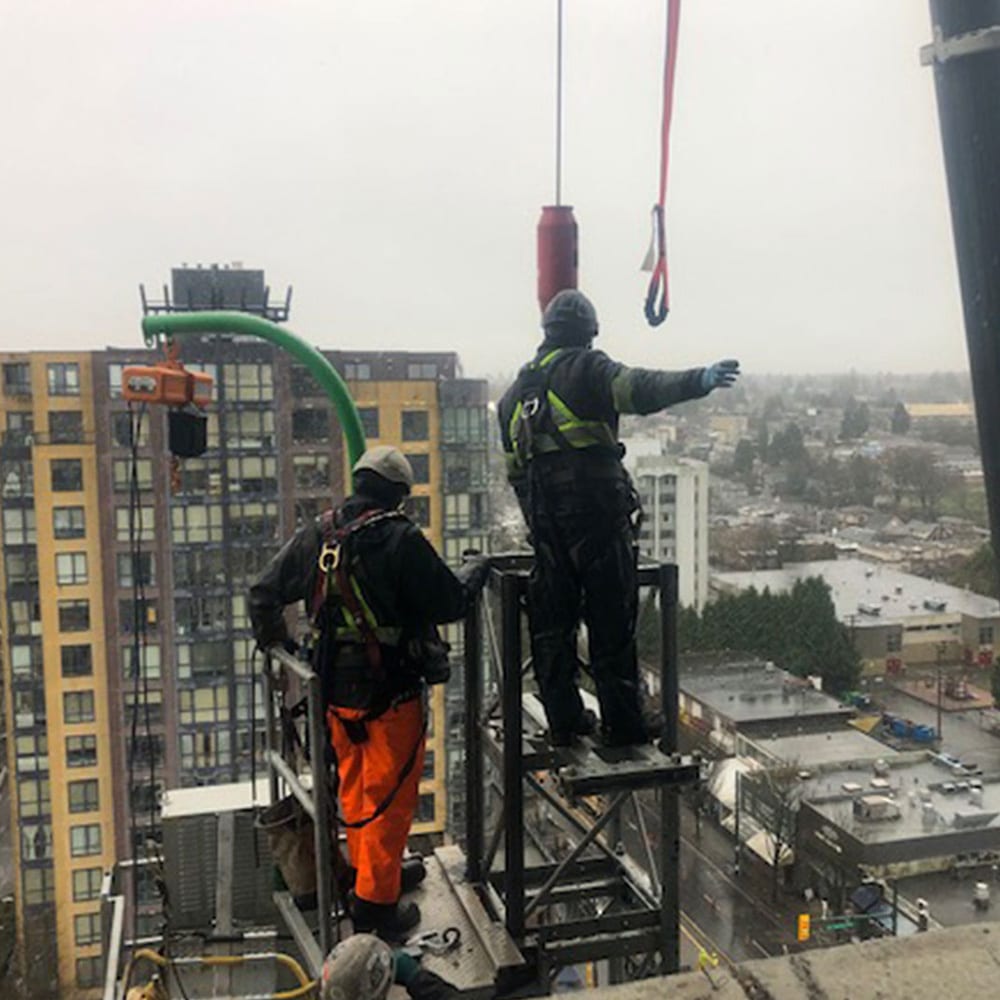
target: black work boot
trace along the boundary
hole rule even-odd
[[[401,872],[401,893],[405,894],[413,891],[426,879],[427,871],[423,858],[418,854],[402,859]]]
[[[568,747],[574,745],[580,737],[591,736],[598,730],[598,719],[593,710],[585,708],[569,732],[557,731],[552,731],[550,735],[550,742],[553,747]]]
[[[352,892],[350,910],[355,933],[372,933],[389,942],[402,942],[420,921],[420,911],[416,904],[411,902],[399,902],[395,904],[375,903],[356,897]]]

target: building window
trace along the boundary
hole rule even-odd
[[[272,457],[245,456],[228,459],[227,464],[228,483],[230,494],[258,495],[266,493],[276,494],[278,490],[277,469],[276,459]]]
[[[56,569],[57,583],[61,585],[71,585],[84,584],[88,582],[87,554],[83,552],[73,552],[71,553],[57,553],[56,558]]]
[[[358,407],[359,418],[366,438],[378,438],[380,435],[379,422],[379,411],[378,407]]]
[[[33,474],[33,464],[29,461],[12,460],[4,463],[2,474],[2,496],[7,499],[16,498],[30,498],[34,495]]]
[[[141,632],[145,629],[155,629],[158,623],[157,605],[155,598],[145,598],[138,600],[130,598],[119,602],[119,623],[121,630],[124,634],[132,634],[137,631]]]
[[[434,777],[435,759],[435,754],[433,750],[428,750],[425,752],[423,772],[421,778],[428,781]]]
[[[178,643],[176,648],[178,678],[185,679],[207,680],[226,675],[228,666],[229,643],[221,638],[187,643]],[[218,612],[207,604],[202,605],[202,612],[207,616],[218,614],[225,620],[227,610],[226,597],[217,598],[219,605]]]
[[[148,680],[159,680],[161,676],[161,650],[158,643],[139,644],[139,657],[137,662],[135,655],[135,647],[131,645],[122,647],[122,654],[123,676],[127,679],[134,678],[138,672],[137,664],[142,666],[142,676]]]
[[[47,368],[48,392],[50,396],[80,396],[80,391],[79,365],[75,363],[49,363]]]
[[[148,538],[152,537],[155,531],[155,512],[153,507],[138,507],[134,515],[131,508],[121,507],[115,509],[116,539],[121,542],[127,542],[134,538],[139,541],[144,537]]]
[[[68,768],[90,767],[97,765],[97,749],[96,736],[92,735],[80,735],[66,737],[66,762]]]
[[[229,599],[224,595],[208,595],[203,594],[190,597],[178,597],[175,602],[175,625],[177,633],[182,636],[204,631],[225,631],[229,625]]]
[[[3,541],[5,545],[34,545],[37,541],[36,523],[35,512],[33,508],[11,508],[3,510]]]
[[[39,580],[38,574],[37,551],[33,549],[26,552],[7,552],[4,558],[7,586],[22,584],[38,584]]]
[[[55,897],[54,890],[54,879],[55,873],[52,868],[26,868],[23,873],[24,902],[28,905],[34,905],[53,902]]]
[[[133,464],[131,459],[115,459],[112,466],[113,480],[113,489],[118,492],[131,490]],[[135,473],[137,489],[141,491],[147,491],[152,489],[153,481],[152,460],[141,458],[135,462]],[[182,472],[187,467],[183,465]]]
[[[10,637],[27,638],[41,634],[41,619],[40,600],[36,595],[28,599],[20,600],[11,600],[9,604],[9,619]]]
[[[72,873],[73,901],[78,902],[93,900],[99,898],[104,874],[100,868],[75,869]]]
[[[83,442],[83,415],[81,411],[50,411],[48,417],[50,444],[79,444]]]
[[[330,436],[330,415],[327,409],[295,409],[292,414],[292,439],[295,444],[326,442]]]
[[[364,381],[371,380],[372,375],[370,363],[354,362],[348,362],[344,364],[344,379],[351,381]]]
[[[81,632],[89,630],[90,624],[89,600],[85,599],[58,600],[58,613],[59,631],[64,632]]]
[[[42,651],[40,641],[36,640],[29,642],[21,642],[11,643],[10,649],[11,667],[14,677],[40,677],[42,665]]]
[[[117,558],[117,565],[118,585],[123,588],[130,588],[134,586],[136,574],[139,586],[152,587],[155,583],[155,558],[152,552],[139,552],[136,559],[129,553],[118,553]]]
[[[445,511],[444,526],[446,531],[465,531],[485,528],[486,495],[482,494],[476,494],[458,493],[445,495]]]
[[[231,400],[238,400],[242,402],[267,402],[273,400],[273,376],[271,364],[240,363],[223,365],[223,374],[226,397]]]
[[[276,503],[246,503],[244,504],[231,504],[229,508],[231,534],[234,542],[277,543],[278,511]]]
[[[61,646],[61,665],[63,677],[89,676],[93,674],[92,650],[90,645],[81,644]]]
[[[211,542],[221,542],[223,538],[223,527],[222,508],[218,505],[190,505],[182,507],[176,506],[171,509],[172,539],[175,543],[185,544]]]
[[[3,386],[5,395],[15,397],[31,397],[31,380],[30,365],[26,363],[10,363],[3,365]]]
[[[76,958],[76,981],[79,988],[92,988],[101,986],[103,957],[99,956]]]
[[[401,436],[403,441],[425,441],[429,439],[429,413],[425,410],[403,410],[401,417]]]
[[[64,724],[73,724],[93,722],[95,718],[95,704],[93,691],[75,691],[63,693],[64,709]]]
[[[51,856],[52,839],[51,828],[48,824],[22,824],[21,829],[21,843],[22,859],[30,861],[44,861]]]
[[[84,780],[72,781],[68,782],[68,800],[70,813],[92,812],[99,809],[99,789],[97,779],[86,779]]]
[[[299,455],[293,456],[293,466],[295,481],[296,490],[325,490],[329,488],[330,482],[330,460],[328,455],[314,454],[310,455]]]
[[[163,759],[163,737],[155,734],[147,736],[138,736],[133,740],[129,740],[127,746],[127,760],[131,763],[140,764],[146,766],[152,764],[157,767],[161,766]]]
[[[321,387],[312,374],[304,365],[293,364],[290,369],[290,379],[291,391],[293,398],[298,399],[313,396],[323,396]]]
[[[427,484],[430,480],[430,457],[426,454],[417,454],[407,453],[406,457],[410,463],[416,484]]]
[[[116,446],[129,448],[132,443],[132,414],[126,411],[116,411],[111,414],[111,434],[113,442]]]
[[[81,506],[53,507],[53,532],[56,539],[72,539],[85,537],[86,532],[85,509]]]
[[[22,775],[35,772],[48,770],[49,764],[48,758],[47,735],[44,731],[17,736],[15,740],[15,747],[16,759],[15,763],[17,775]]]
[[[443,454],[444,492],[466,492],[472,490],[485,490],[488,486],[487,458],[485,453],[478,451],[472,452],[464,450],[446,450]]]
[[[900,652],[902,645],[902,634],[900,630],[891,631],[886,634],[886,647],[888,653]]]
[[[74,916],[74,934],[76,947],[81,947],[101,943],[101,921],[99,913],[87,913]]]
[[[140,692],[138,696],[131,690],[126,692],[125,697],[126,714],[130,718],[137,705],[144,723],[148,713],[149,725],[158,725],[162,723],[163,719],[162,692],[157,690],[150,690],[144,693]]]
[[[213,725],[228,723],[230,718],[229,689],[225,687],[208,687],[178,691],[179,719],[182,724],[200,723]]]
[[[420,795],[416,819],[417,822],[424,823],[432,822],[435,817],[435,795],[432,793],[424,793]]]
[[[487,415],[484,407],[458,407],[442,409],[441,422],[441,435],[443,443],[487,443]]]
[[[227,446],[231,450],[235,448],[251,450],[273,449],[275,441],[274,432],[274,414],[272,410],[254,410],[244,409],[225,413],[225,426]]]
[[[422,528],[429,528],[431,519],[430,508],[430,498],[425,496],[409,496],[406,500],[405,505],[405,509],[407,516]]]
[[[95,855],[101,853],[101,828],[99,824],[84,824],[70,827],[70,836],[71,856],[76,857]]]
[[[186,769],[220,767],[229,765],[232,761],[231,735],[228,730],[203,730],[196,733],[180,734],[181,767]]]
[[[409,363],[407,367],[407,378],[411,380],[436,380],[438,375],[438,368],[436,364],[432,363]]]
[[[21,818],[36,818],[49,815],[51,811],[50,790],[49,782],[44,779],[33,778],[18,781],[18,798],[19,814]]]
[[[993,626],[979,626],[979,645],[992,645],[994,641],[994,631]]]
[[[53,492],[74,492],[82,490],[83,486],[82,460],[78,459],[52,459],[51,464],[51,483]]]

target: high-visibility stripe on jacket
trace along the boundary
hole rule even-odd
[[[610,426],[603,421],[580,418],[550,386],[551,374],[558,359],[564,355],[564,349],[556,348],[526,367],[527,372],[539,373],[537,395],[531,395],[532,387],[528,386],[524,396],[516,403],[508,425],[508,435],[514,449],[507,453],[508,472],[516,472],[540,454],[597,447],[614,448],[617,443],[616,435]],[[533,412],[527,413],[527,407],[531,407]]]

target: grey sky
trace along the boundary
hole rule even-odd
[[[0,269],[6,317],[0,347],[86,347],[139,341],[136,283],[159,286],[173,264],[236,260],[266,269],[273,288],[295,285],[291,327],[325,347],[458,349],[470,374],[511,370],[537,342],[534,233],[540,206],[553,198],[552,107],[555,0],[9,0],[0,6],[0,84],[6,149],[0,160]],[[683,6],[668,217],[674,310],[664,326],[652,332],[641,317],[649,209],[656,192],[664,0],[567,0],[565,200],[575,205],[581,229],[581,284],[596,300],[603,324],[599,345],[633,363],[681,367],[735,354],[755,371],[924,370],[966,366],[931,71],[919,66],[918,49],[931,35],[924,0],[686,0]]]

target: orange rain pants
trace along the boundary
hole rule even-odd
[[[395,904],[400,896],[401,862],[418,801],[418,790],[424,762],[425,744],[422,698],[416,698],[389,709],[376,719],[365,723],[369,738],[361,744],[352,743],[338,716],[349,719],[363,717],[363,711],[340,708],[328,710],[328,721],[338,768],[340,804],[344,820],[349,823],[361,821],[371,816],[399,783],[401,773],[419,741],[413,766],[398,789],[390,805],[380,817],[357,829],[347,827],[346,834],[351,863],[357,870],[355,889],[357,897],[373,903]]]

